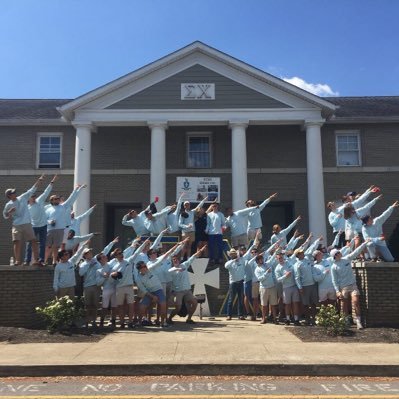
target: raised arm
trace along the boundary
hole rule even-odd
[[[53,187],[55,181],[56,181],[58,177],[59,176],[55,175],[50,182],[42,194],[36,198],[36,202],[42,205],[43,205],[50,193]]]
[[[363,194],[359,195],[361,196],[353,201],[352,200],[352,204],[355,209],[361,207],[363,203],[367,200],[371,193],[374,187],[372,184]]]
[[[198,212],[203,206],[208,198],[207,196],[203,198],[194,210],[196,212]]]
[[[290,232],[296,225],[301,219],[301,216],[298,216],[289,226],[284,229],[280,231],[280,234],[287,236]]]
[[[367,215],[368,213],[369,215],[370,210],[382,196],[383,195],[380,195],[372,200],[362,207],[355,210],[359,218]]]
[[[163,235],[169,231],[169,229],[167,228],[162,231],[161,232],[156,238],[150,247],[150,249],[152,249],[157,248],[162,239]]]
[[[61,205],[65,207],[65,208],[72,207],[73,204],[76,200],[80,191],[87,186],[85,185],[77,185],[75,189],[72,192],[66,201]]]
[[[75,265],[78,263],[82,256],[83,251],[85,247],[88,242],[87,241],[82,244],[81,245],[78,249],[76,253],[70,258],[70,262]]]
[[[96,206],[96,204],[94,205],[86,211],[80,215],[76,217],[75,216],[75,220],[77,220],[81,221],[86,218],[90,216],[94,210]]]
[[[374,219],[374,224],[377,225],[382,225],[391,215],[394,209],[398,207],[399,206],[399,202],[397,201],[396,201],[389,207],[388,207],[386,211],[385,211],[379,216]]]
[[[102,253],[108,256],[114,245],[119,242],[119,236],[117,236],[108,244],[103,248]]]
[[[277,193],[275,193],[273,194],[262,202],[258,207],[261,211],[265,208],[265,207],[271,200],[277,196]]]

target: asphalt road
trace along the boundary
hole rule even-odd
[[[238,399],[242,398],[255,399],[276,399],[295,398],[314,399],[318,398],[341,399],[370,398],[399,399],[399,378],[339,378],[283,377],[267,377],[221,376],[217,377],[191,376],[163,376],[161,377],[63,377],[41,378],[6,378],[0,379],[0,399],[16,398],[43,399],[73,399],[93,397],[100,399],[169,399],[177,398],[198,399],[210,398],[219,399]]]

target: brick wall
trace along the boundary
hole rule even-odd
[[[354,268],[358,286],[361,292],[361,306],[362,318],[366,327],[391,326],[399,326],[399,267],[398,263],[389,263],[366,263],[364,266],[358,265]]]
[[[0,325],[32,328],[44,326],[42,320],[34,311],[35,307],[44,305],[47,301],[55,298],[52,287],[53,279],[53,269],[49,268],[18,267],[0,266],[0,292],[2,292],[2,299],[0,303]],[[366,327],[388,326],[399,326],[399,292],[397,288],[399,284],[399,267],[397,263],[383,263],[381,264],[368,264],[354,268],[356,274],[358,286],[361,292],[361,299],[362,317]],[[220,275],[220,288],[218,289],[208,286],[206,288],[210,309],[212,315],[225,314],[224,307],[229,285],[228,280],[228,273],[223,266],[208,266],[207,272],[219,267]],[[77,295],[82,294],[81,279],[77,277]]]
[[[54,299],[54,292],[52,287],[53,281],[53,270],[50,268],[22,267],[0,266],[0,291],[2,295],[0,303],[0,326],[10,326],[30,328],[43,327],[43,321],[35,312],[35,307],[44,305],[49,300]]]

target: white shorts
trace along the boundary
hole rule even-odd
[[[336,300],[336,293],[334,288],[320,289],[319,287],[319,302],[323,302],[327,300]]]
[[[117,289],[107,289],[102,291],[102,308],[107,309],[108,309],[111,304],[112,309],[113,308],[117,307],[116,290]]]

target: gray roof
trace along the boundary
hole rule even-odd
[[[325,97],[326,100],[340,107],[335,111],[335,118],[347,118],[366,117],[370,118],[375,117],[390,117],[399,116],[399,96],[375,96],[371,97]]]
[[[381,96],[377,97],[324,97],[324,99],[334,104],[339,106],[334,117],[335,120],[342,118],[370,118],[399,117],[399,96],[390,96],[392,97]],[[0,99],[0,120],[12,120],[17,121],[32,120],[61,119],[61,115],[56,108],[73,100],[69,99]]]
[[[71,101],[68,99],[0,99],[0,120],[23,120],[46,119],[61,119],[61,114],[57,111],[56,107],[63,105]]]

